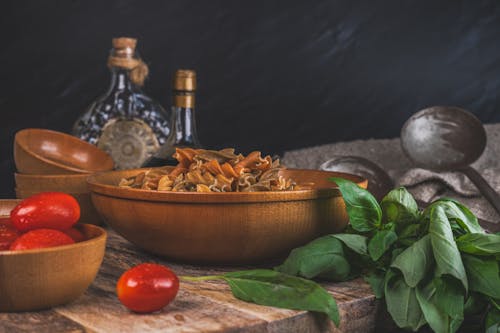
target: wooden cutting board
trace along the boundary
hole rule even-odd
[[[182,283],[175,301],[158,313],[143,315],[131,313],[119,303],[115,291],[116,282],[124,271],[134,265],[145,262],[154,262],[167,265],[179,275],[201,276],[248,268],[221,267],[204,267],[171,263],[143,252],[110,230],[107,249],[103,264],[96,279],[83,296],[70,304],[45,311],[21,313],[0,313],[0,333],[7,332],[124,332],[304,332],[369,332],[374,330],[378,307],[378,303],[371,292],[369,286],[361,279],[340,283],[328,283],[322,284],[337,300],[341,316],[341,324],[338,329],[325,315],[256,305],[237,300],[232,295],[227,285],[222,281]]]

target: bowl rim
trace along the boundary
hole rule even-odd
[[[69,178],[73,178],[77,179],[81,178],[85,178],[85,179],[90,176],[91,172],[82,173],[66,174],[28,174],[26,173],[14,172],[14,178],[20,178],[32,180],[36,180],[41,178],[44,179],[52,179]]]
[[[138,168],[140,169],[119,170],[96,173],[91,175],[87,178],[87,183],[92,196],[96,194],[117,198],[155,202],[189,203],[196,204],[213,203],[226,204],[224,203],[266,202],[289,201],[309,200],[328,197],[341,196],[340,192],[337,185],[332,182],[332,187],[286,191],[235,192],[176,192],[136,189],[120,187],[99,182],[100,178],[115,174],[133,172],[137,172],[153,168]],[[335,176],[352,180],[360,186],[366,188],[368,183],[367,179],[360,176],[341,172],[327,171],[312,169],[298,169],[290,168],[286,171],[299,172],[309,172],[324,173],[326,178]]]
[[[108,171],[114,168],[114,163],[110,155],[102,150],[91,144],[74,136],[61,132],[47,129],[37,128],[24,128],[15,133],[14,143],[20,147],[25,153],[50,165],[61,169],[83,174],[90,174],[96,172]],[[28,132],[33,132],[38,133],[42,132],[61,137],[82,144],[92,150],[92,153],[96,153],[102,155],[102,157],[111,162],[111,168],[85,169],[71,166],[61,163],[55,161],[37,153],[28,148],[23,140]],[[107,165],[107,163],[101,163],[101,165]]]
[[[18,251],[4,250],[0,250],[0,257],[5,256],[12,256],[31,255],[35,254],[55,252],[59,251],[63,251],[82,246],[89,246],[96,245],[104,240],[105,244],[107,237],[107,232],[104,228],[91,224],[83,223],[79,223],[74,226],[79,225],[88,228],[92,228],[96,229],[101,233],[97,236],[80,242],[76,242],[73,244],[64,245],[46,248],[34,249]],[[8,215],[0,215],[0,217],[4,217]]]
[[[30,195],[35,195],[40,193],[55,192],[65,193],[73,196],[75,195],[79,196],[84,195],[90,195],[90,191],[82,192],[67,191],[55,190],[32,190],[25,188],[15,187],[14,190],[15,193],[20,192],[27,193],[31,193]],[[27,198],[28,197],[24,198],[20,198],[18,199],[23,200]]]

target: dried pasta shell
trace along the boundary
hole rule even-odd
[[[158,180],[158,184],[157,189],[160,191],[168,191],[172,189],[172,184],[173,186],[174,181],[170,179],[169,175],[164,175]]]
[[[226,177],[229,177],[238,178],[238,175],[234,169],[232,165],[227,162],[221,166],[222,172]]]
[[[199,192],[211,192],[210,188],[206,185],[204,184],[197,184],[196,187],[196,191]]]
[[[224,174],[222,169],[221,166],[218,161],[214,159],[215,160],[212,160],[203,164],[204,169],[213,174],[214,175]]]
[[[121,179],[118,185],[122,187],[163,191],[196,191],[203,192],[256,191],[283,191],[297,189],[311,188],[312,184],[297,185],[293,180],[285,178],[279,174],[283,167],[279,164],[279,160],[273,160],[269,155],[262,157],[259,151],[252,152],[245,157],[240,154],[236,155],[234,149],[230,148],[217,151],[187,148],[178,148],[173,156],[180,162],[174,169],[166,168],[154,168],[139,173],[132,177]]]

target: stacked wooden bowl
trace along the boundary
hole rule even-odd
[[[80,223],[100,224],[100,219],[92,204],[86,182],[87,177],[96,172],[113,170],[114,165],[110,156],[95,146],[70,135],[59,132],[43,129],[25,129],[16,133],[14,144],[14,158],[17,171],[15,175],[16,188],[15,190],[17,198],[25,198],[41,192],[63,192],[73,195],[81,205],[81,214]]]
[[[54,247],[16,251],[0,250],[0,312],[35,311],[69,303],[82,295],[95,278],[104,257],[107,233],[103,228],[88,224],[79,224],[75,227],[84,235],[85,240],[73,244]],[[7,218],[12,210],[21,200],[3,199],[0,202],[0,218]]]

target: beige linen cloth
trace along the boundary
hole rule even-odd
[[[459,172],[448,172],[438,173],[415,167],[402,151],[399,138],[394,139],[378,139],[360,140],[330,144],[286,152],[282,159],[284,165],[291,168],[303,168],[318,169],[322,163],[335,156],[360,156],[372,161],[386,170],[396,184],[404,186],[419,200],[429,202],[441,197],[450,197],[458,200],[470,208],[481,219],[495,223],[500,223],[500,217],[494,209],[481,195],[477,189],[466,176]],[[472,165],[489,183],[500,194],[500,162],[498,158],[500,154],[500,124],[485,125],[488,141],[487,146],[482,156]]]

